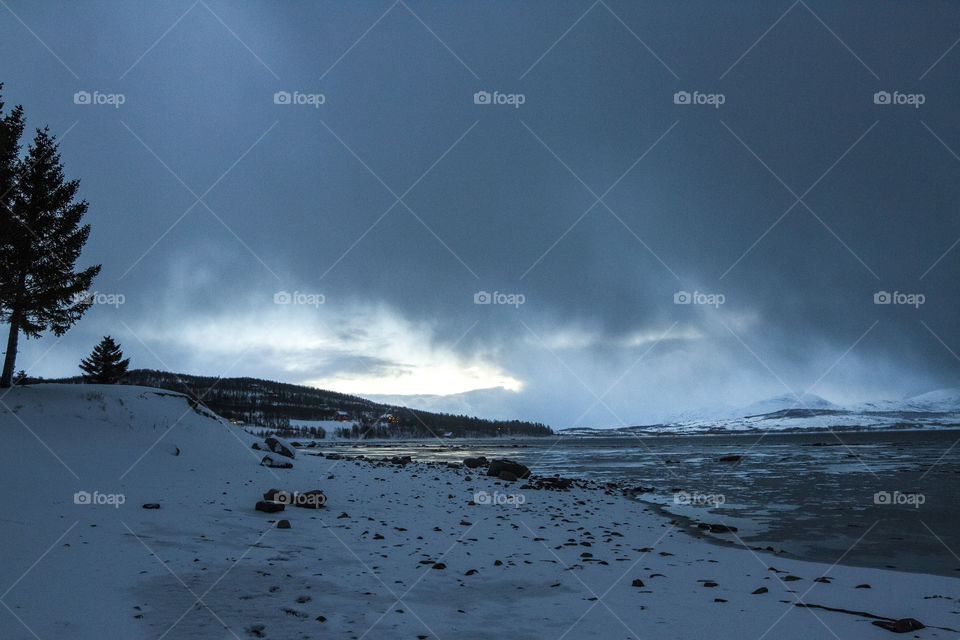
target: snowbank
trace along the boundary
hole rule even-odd
[[[300,455],[293,470],[259,467],[263,452],[250,449],[255,439],[227,422],[198,414],[180,395],[145,388],[44,385],[10,391],[0,405],[2,499],[0,573],[0,638],[349,638],[483,637],[536,638],[894,638],[865,615],[796,607],[801,602],[895,618],[913,617],[929,625],[960,628],[957,579],[801,562],[735,548],[718,547],[680,532],[647,506],[584,483],[568,491],[535,490],[466,469],[416,463],[395,465]],[[323,489],[328,505],[319,510],[290,507],[272,515],[253,510],[270,488],[300,492]],[[955,633],[929,628],[914,633],[921,638],[956,638]]]

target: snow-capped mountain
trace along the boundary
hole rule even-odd
[[[775,431],[921,429],[925,428],[940,429],[960,428],[960,389],[948,388],[933,391],[898,400],[882,400],[846,406],[841,406],[814,394],[782,395],[755,402],[739,409],[724,408],[715,412],[693,411],[678,419],[659,424],[610,429],[581,428],[562,430],[567,435],[609,435],[725,433]]]
[[[730,417],[739,417],[754,416],[798,409],[827,410],[841,410],[839,406],[815,394],[803,394],[796,396],[788,394],[778,396],[755,402],[737,411],[737,415]]]
[[[953,412],[960,411],[960,388],[946,388],[928,392],[898,400],[887,400],[862,403],[856,406],[854,410],[865,411],[933,412]]]

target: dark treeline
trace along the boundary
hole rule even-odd
[[[377,403],[355,396],[298,385],[250,378],[220,378],[180,374],[144,369],[128,371],[119,383],[160,388],[184,393],[227,419],[289,432],[299,431],[296,421],[335,420],[343,411],[347,420],[336,435],[356,438],[385,437],[482,437],[516,435],[548,436],[553,433],[547,425],[515,420],[503,421],[423,411]],[[48,381],[51,382],[84,383],[83,376]],[[27,382],[42,382],[38,378]]]

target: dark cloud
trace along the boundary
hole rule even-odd
[[[473,393],[477,412],[510,412],[558,425],[636,422],[707,405],[808,389],[834,400],[906,394],[955,384],[960,346],[956,337],[960,174],[956,34],[956,9],[948,5],[847,6],[828,3],[770,4],[750,11],[711,3],[449,4],[366,5],[196,5],[160,40],[191,3],[66,5],[54,12],[28,2],[8,3],[57,57],[15,19],[0,24],[0,72],[8,102],[23,102],[32,126],[47,123],[61,135],[68,175],[80,177],[94,230],[83,261],[104,263],[97,290],[127,295],[122,309],[95,309],[61,341],[28,342],[18,364],[42,375],[68,374],[98,334],[120,335],[137,365],[330,383],[350,379],[374,393],[390,393],[373,379],[424,379],[423,395],[437,394],[437,378],[456,378],[457,393],[519,380],[521,391]],[[277,291],[325,296],[322,307],[282,309],[272,302]],[[121,107],[73,104],[76,91],[124,94]],[[873,304],[878,291],[924,294],[921,307]],[[520,306],[473,304],[479,291],[524,295]],[[678,292],[723,295],[722,306],[673,304]],[[523,105],[474,104],[474,93],[523,94]],[[305,95],[323,94],[323,105],[273,103],[278,90]],[[875,104],[875,92],[923,96],[923,105]],[[676,93],[715,102],[723,105],[675,104]],[[470,406],[460,395],[449,406]]]

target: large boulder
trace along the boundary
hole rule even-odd
[[[265,443],[271,452],[290,458],[295,458],[295,448],[289,443],[283,440],[273,436],[272,436],[265,439]]]
[[[504,471],[508,472],[521,479],[529,478],[530,474],[529,468],[518,462],[506,459],[495,459],[490,462],[487,472],[487,476],[492,476],[499,477],[500,473]]]
[[[477,468],[488,465],[487,459],[483,456],[478,457],[473,457],[464,459],[463,463],[465,467],[470,468]]]
[[[267,454],[262,459],[260,465],[273,468],[277,468],[288,469],[293,467],[293,463],[288,460],[284,459],[278,454]]]

